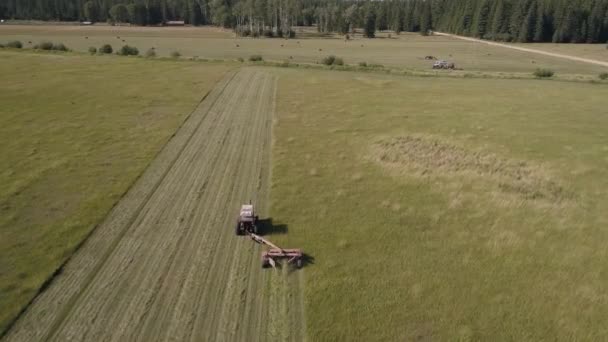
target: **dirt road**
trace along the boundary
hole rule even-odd
[[[502,47],[521,51],[549,56],[559,58],[580,62],[608,67],[608,62],[599,61],[599,60],[590,59],[567,55],[555,53],[534,49],[527,48],[501,43],[479,39],[474,38],[455,35],[446,33],[438,32],[434,32],[435,35],[445,36],[468,41],[486,44],[489,45]]]
[[[285,271],[262,270],[259,257],[260,247],[244,237],[236,237],[234,233],[235,216],[241,203],[251,200],[258,205],[261,217],[265,217],[268,193],[271,129],[276,90],[276,77],[259,71],[245,69],[229,75],[219,83],[184,124],[142,176],[49,285],[35,300],[7,334],[6,341],[152,340],[201,341],[244,340],[302,340],[303,312],[297,288],[286,285],[300,282]]]

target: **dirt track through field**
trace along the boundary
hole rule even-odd
[[[506,48],[532,53],[538,54],[585,63],[598,65],[608,67],[608,62],[585,58],[562,54],[545,51],[540,50],[521,47],[497,42],[485,40],[462,36],[451,34],[439,32],[434,32],[435,35],[445,36],[467,41],[479,43]]]
[[[237,237],[234,233],[235,214],[241,204],[251,200],[257,205],[261,218],[266,216],[270,162],[271,123],[276,93],[276,77],[260,71],[245,69],[229,75],[216,86],[165,147],[142,176],[65,266],[62,271],[21,316],[6,336],[7,341],[142,340],[210,341],[233,340],[259,341],[304,339],[304,319],[299,287],[303,279],[284,270],[262,270],[259,257],[260,247],[245,237]]]

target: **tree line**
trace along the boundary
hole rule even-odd
[[[294,26],[316,26],[320,32],[338,32],[346,34],[363,27],[365,35],[372,38],[377,30],[405,31],[426,34],[434,30],[500,41],[579,43],[605,43],[608,39],[608,0],[388,0],[380,1],[358,0],[0,0],[0,18],[72,21],[121,22],[139,25],[159,25],[171,20],[182,20],[191,25],[216,25],[234,29],[238,33],[246,35],[277,34],[281,36],[287,33],[292,34]]]

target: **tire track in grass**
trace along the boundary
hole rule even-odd
[[[262,218],[267,214],[272,112],[276,96],[276,78],[267,73],[249,69],[245,69],[223,81],[198,108],[172,140],[182,143],[167,146],[144,175],[148,180],[130,190],[124,201],[137,191],[132,200],[118,204],[112,214],[123,219],[116,221],[111,214],[107,219],[115,225],[109,229],[96,233],[68,267],[70,273],[60,275],[47,292],[43,293],[9,334],[7,340],[143,340],[210,341],[215,340],[270,341],[293,336],[289,330],[300,322],[288,322],[292,315],[284,315],[287,302],[285,285],[290,280],[280,272],[264,271],[260,265],[260,248],[246,237],[235,237],[234,232],[235,214],[242,203],[253,199]],[[38,327],[35,319],[41,317],[43,325]],[[83,274],[89,281],[82,281]]]
[[[238,249],[235,249],[234,261],[230,269],[238,271],[231,272],[227,281],[227,290],[223,300],[226,304],[222,306],[219,316],[219,327],[215,340],[234,340],[239,326],[239,320],[235,319],[236,316],[248,323],[247,316],[239,317],[238,312],[247,312],[248,305],[247,297],[245,297],[249,281],[253,285],[249,288],[255,289],[258,293],[257,283],[255,275],[260,274],[260,268],[256,268],[258,272],[251,274],[248,270],[250,267],[249,258],[244,258],[238,255]],[[247,188],[245,195],[256,193],[257,182],[260,178],[261,171],[264,166],[260,164],[269,161],[263,157],[264,141],[255,143],[259,138],[257,132],[263,132],[264,128],[264,122],[262,115],[255,115],[256,120],[251,124],[256,128],[250,131],[256,132],[256,136],[245,145],[248,149],[246,153],[252,155],[254,164],[250,166],[251,173],[247,183],[243,186]],[[268,107],[268,96],[262,96],[257,99],[256,113],[261,113]],[[271,77],[265,77],[260,83],[261,93],[266,94],[270,87]],[[254,197],[255,203],[260,203],[258,210],[258,214],[263,214],[262,208],[263,202],[259,193]],[[241,202],[247,200],[242,197]]]
[[[146,328],[141,329],[151,336],[160,336],[163,332],[163,327],[155,322],[162,321],[166,321],[169,312],[163,308],[175,306],[184,288],[187,278],[188,272],[188,267],[194,260],[194,255],[197,247],[201,241],[201,235],[204,239],[213,238],[208,234],[204,234],[212,231],[194,228],[191,234],[186,241],[187,245],[180,247],[180,249],[192,251],[192,253],[183,253],[181,258],[175,261],[171,269],[171,273],[165,276],[162,292],[158,293],[157,298],[154,304],[154,312],[147,317]],[[220,186],[215,189],[209,189],[209,198],[213,198],[213,206],[205,206],[207,203],[200,201],[196,212],[201,214],[198,217],[192,213],[191,218],[191,227],[200,227],[203,223],[201,218],[208,217],[212,217],[211,213],[215,212],[221,209],[218,205],[221,199],[221,195],[227,191],[231,181],[231,177],[225,176],[222,178],[225,169],[215,168],[212,175],[208,178],[215,179],[222,179]],[[238,144],[232,144],[229,153],[225,154],[231,157],[231,161],[230,165],[234,165],[234,160],[238,161],[237,154],[237,150]],[[178,277],[177,289],[171,283]],[[169,293],[177,290],[178,295],[170,296]],[[209,164],[217,164],[217,158]],[[220,154],[216,154],[216,157],[222,156]]]
[[[217,207],[217,205],[223,194],[231,192],[235,185],[233,179],[235,176],[235,172],[231,171],[231,174],[218,175],[216,179],[222,179],[221,186],[221,190],[216,198],[208,197],[213,200],[211,202],[215,204],[213,212],[223,209],[222,207]],[[230,166],[225,169],[229,170],[238,170],[238,161],[242,158],[242,154],[238,150],[238,146],[243,144],[239,141],[238,143],[230,145],[231,149],[229,153],[222,155],[228,155],[230,158]],[[188,264],[182,263],[181,272],[177,270],[175,272],[178,276],[180,272],[184,277],[188,274],[185,270],[186,265]],[[203,210],[199,210],[196,212],[201,213],[199,217],[203,218],[211,215]],[[158,306],[158,313],[161,314],[165,312],[164,308],[166,304],[162,304]],[[199,228],[198,232],[211,232],[211,229],[205,230]],[[168,300],[175,301],[177,296],[167,297]],[[176,290],[166,287],[167,291],[173,292]],[[181,287],[179,292],[183,292],[183,287]],[[200,240],[197,239],[197,244],[200,244]],[[151,319],[150,322],[156,321],[156,319]],[[160,293],[158,297],[164,297]],[[230,190],[226,187],[231,185]],[[212,235],[206,238],[213,238]],[[194,247],[190,250],[195,251]],[[178,262],[175,266],[179,266]],[[156,334],[152,333],[153,337]],[[214,228],[214,225],[210,226]]]
[[[227,281],[227,276],[226,272],[222,272],[223,269],[229,269],[228,265],[235,259],[235,252],[239,249],[233,248],[234,244],[252,243],[241,238],[234,239],[234,232],[231,230],[222,232],[221,239],[227,242],[220,242],[220,246],[228,246],[224,249],[225,254],[217,253],[213,254],[212,268],[203,278],[204,283],[199,292],[195,296],[202,299],[197,302],[200,307],[196,310],[198,314],[196,318],[193,333],[191,340],[214,340],[216,328],[219,323],[219,319],[217,312],[221,310],[224,303],[217,300],[225,293],[226,289],[224,286],[209,286],[213,283],[225,284]],[[233,200],[234,213],[238,208],[239,204],[248,199],[253,199],[249,187],[253,179],[250,173],[259,169],[260,161],[255,159],[250,151],[253,148],[259,148],[261,145],[254,143],[247,143],[242,147],[247,150],[248,161],[241,166],[245,172],[249,171],[250,175],[242,180],[235,180],[239,185],[237,194]],[[223,222],[223,226],[233,227],[235,215],[232,214]],[[235,110],[243,115],[248,115],[250,110],[251,105]],[[261,135],[257,132],[252,137],[258,138]],[[256,98],[251,98],[249,103],[255,103]],[[247,131],[254,131],[252,128]]]
[[[234,337],[235,340],[241,340],[260,341],[263,337],[256,333],[258,330],[267,329],[268,319],[267,313],[269,308],[268,301],[268,296],[263,297],[259,295],[262,289],[267,288],[269,276],[267,272],[260,272],[260,257],[251,258],[247,264],[249,268],[249,278],[257,280],[251,282],[258,286],[250,286],[240,293],[241,297],[241,302],[246,304],[243,309],[243,321],[255,323],[245,326],[241,329],[236,329],[237,334]],[[271,133],[271,123],[274,116],[274,105],[276,101],[277,78],[275,77],[270,81],[272,88],[272,97],[267,97],[271,111],[271,115],[267,116],[262,124],[264,125],[263,131],[267,135],[264,139],[264,147],[260,152],[258,160],[266,161],[266,165],[270,165]],[[270,167],[268,168],[261,168],[262,172],[259,173],[257,180],[256,188],[258,192],[258,198],[261,205],[259,210],[266,218],[268,214],[269,197]],[[259,253],[262,248],[257,248],[255,252]]]

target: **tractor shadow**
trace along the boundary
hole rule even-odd
[[[315,258],[312,256],[306,253],[303,253],[302,260],[302,268],[315,264]]]
[[[258,233],[263,236],[268,235],[288,234],[288,226],[285,224],[274,224],[272,218],[268,218],[264,219],[258,219]]]

